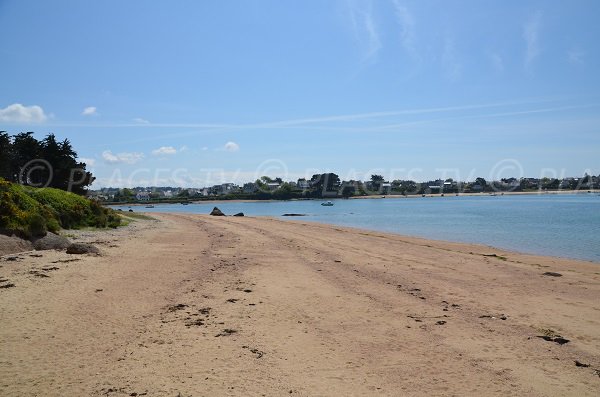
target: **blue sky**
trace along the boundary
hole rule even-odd
[[[56,1],[0,0],[0,129],[11,132],[34,131],[41,137],[49,132],[70,140],[97,177],[95,186],[168,185],[202,186],[220,182],[251,180],[265,174],[292,179],[318,172],[335,171],[343,178],[367,178],[373,172],[392,178],[424,180],[440,177],[467,179],[512,176],[566,176],[600,172],[600,102],[598,1],[386,1],[306,1]]]

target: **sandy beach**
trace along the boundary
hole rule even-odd
[[[67,232],[74,241],[92,242],[101,249],[102,256],[69,255],[58,251],[33,251],[1,257],[0,278],[8,288],[0,288],[0,396],[371,396],[597,396],[600,390],[600,264],[519,254],[482,246],[441,242],[318,224],[263,218],[165,214],[151,214],[157,220],[140,220],[118,230]]]

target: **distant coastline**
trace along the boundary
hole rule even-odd
[[[346,198],[340,197],[332,197],[326,199],[346,199],[353,200],[376,199],[407,199],[462,196],[469,197],[501,196],[526,195],[563,195],[586,194],[600,194],[600,189],[590,189],[588,190],[572,190],[524,191],[518,192],[514,191],[510,192],[502,192],[492,193],[488,192],[472,193],[459,193],[411,194],[407,195],[397,194],[374,194],[362,196],[354,196]],[[150,203],[154,205],[163,204],[178,204],[183,203],[194,204],[217,203],[241,203],[264,202],[306,201],[316,200],[321,201],[325,198],[302,198],[280,199],[234,199],[216,196],[205,199],[199,199],[197,198],[185,200],[179,199],[123,202],[112,202],[108,201],[104,203],[107,206],[144,206]]]

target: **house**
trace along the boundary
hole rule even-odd
[[[215,185],[209,189],[211,194],[219,195],[223,195],[230,194],[239,189],[239,186],[233,183],[223,183],[225,184]]]
[[[149,201],[150,199],[150,193],[148,192],[142,191],[144,192],[137,192],[136,195],[136,200],[141,201]]]
[[[280,185],[279,183],[267,183],[267,188],[271,191],[273,191],[279,189]]]
[[[309,188],[310,187],[310,183],[304,178],[300,178],[297,182],[297,188],[300,189],[305,190]]]
[[[257,184],[253,182],[248,182],[250,183],[245,183],[243,186],[243,192],[248,194],[257,192],[258,190],[258,186]]]

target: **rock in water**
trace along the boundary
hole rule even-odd
[[[67,254],[94,254],[99,255],[100,253],[99,249],[96,247],[90,244],[82,243],[72,243],[67,249]]]
[[[238,213],[237,213],[232,216],[236,217],[243,217],[244,215],[244,213],[242,212]]]
[[[62,250],[68,248],[72,243],[66,238],[62,236],[51,233],[49,233],[45,236],[40,238],[33,241],[33,245],[36,250]]]
[[[215,216],[225,216],[225,215],[221,210],[216,207],[214,207],[210,214],[210,215]]]

